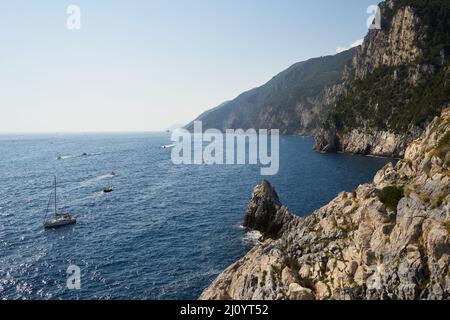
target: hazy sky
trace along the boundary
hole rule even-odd
[[[293,63],[313,57],[331,54],[348,47],[366,34],[367,7],[378,1],[362,0],[164,0],[91,1],[83,0],[0,1],[0,132],[123,131],[146,131],[161,130],[177,123],[187,123],[202,112],[236,96],[244,91],[262,84]],[[81,30],[70,30],[66,28],[67,8],[71,3],[81,7]]]

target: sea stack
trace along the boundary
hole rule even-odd
[[[245,216],[243,226],[250,229],[260,231],[264,237],[278,238],[283,228],[293,218],[288,212],[287,208],[282,205],[275,190],[268,181],[264,180],[261,184],[255,187],[253,193],[252,198],[248,206],[247,212]]]

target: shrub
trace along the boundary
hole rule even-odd
[[[430,202],[430,198],[428,194],[424,193],[420,193],[419,196],[419,197],[422,201],[426,203]]]
[[[446,155],[450,150],[450,132],[447,132],[439,141],[436,150],[437,156],[444,160]]]
[[[265,269],[262,274],[262,278],[260,284],[261,287],[264,287],[266,283],[267,272]]]
[[[397,209],[397,206],[400,199],[404,197],[404,192],[402,187],[394,186],[390,186],[383,188],[379,195],[379,200],[388,208],[394,211],[398,210]]]
[[[445,198],[445,195],[441,195],[439,196],[433,201],[432,205],[432,209],[434,209],[440,207],[442,205]]]
[[[442,223],[443,227],[446,229],[449,234],[450,234],[450,221],[446,221]]]

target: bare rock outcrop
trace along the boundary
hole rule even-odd
[[[286,208],[281,219],[276,218],[282,207],[274,191],[267,182],[256,188],[248,216],[252,217],[267,216],[273,218],[247,219],[254,221],[283,221],[276,238],[268,238],[223,272],[214,281],[201,295],[200,299],[318,299],[450,299],[450,109],[445,109],[441,116],[434,119],[421,137],[410,144],[405,153],[405,157],[394,166],[390,163],[378,172],[372,183],[362,185],[352,192],[342,192],[331,202],[307,217],[291,216],[288,220]],[[254,224],[247,225],[265,230],[264,225]]]
[[[397,12],[390,21],[382,21],[386,24],[390,24],[390,28],[383,28],[380,30],[370,30],[357,54],[354,59],[354,63],[356,66],[355,74],[357,78],[362,79],[379,67],[384,66],[399,66],[413,62],[422,57],[423,53],[421,47],[423,40],[420,30],[423,26],[418,17],[410,6],[406,6]],[[393,8],[395,0],[386,1],[386,7]],[[387,11],[383,9],[382,16]]]
[[[323,152],[334,152],[341,151],[347,153],[399,158],[403,157],[408,144],[420,136],[421,130],[417,130],[406,134],[402,134],[386,131],[360,129],[356,128],[343,133],[338,132],[334,127],[326,129],[322,128],[315,137],[315,150]]]
[[[288,212],[286,207],[283,207],[274,188],[267,181],[263,181],[261,184],[255,187],[252,198],[248,206],[247,213],[244,219],[243,226],[251,229],[260,231],[264,236],[269,237],[277,238],[282,231],[283,227],[293,218]]]

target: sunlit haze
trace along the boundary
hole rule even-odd
[[[377,2],[366,0],[328,1],[320,0],[176,1],[96,1],[76,0],[72,2],[62,1],[0,1],[0,87],[0,132],[162,131],[173,125],[187,123],[204,111],[236,96],[244,91],[262,84],[293,63],[313,57],[334,54],[354,44],[366,34],[367,7]],[[81,7],[81,30],[70,30],[66,28],[67,8],[71,3]]]

